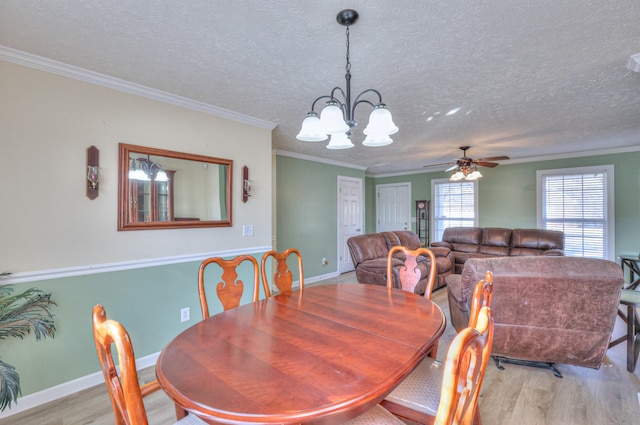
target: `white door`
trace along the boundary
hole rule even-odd
[[[376,214],[376,228],[377,232],[400,230],[411,230],[411,185],[408,181],[407,183],[389,184],[376,186]]]
[[[338,253],[339,273],[343,273],[354,270],[354,268],[346,240],[355,235],[363,234],[362,182],[362,179],[338,176],[338,244],[339,242]]]

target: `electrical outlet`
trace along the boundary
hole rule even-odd
[[[180,318],[181,316],[181,322],[189,321],[190,319],[190,308],[188,307],[184,307],[186,308],[182,308],[180,312],[181,313]]]
[[[249,237],[253,236],[254,232],[254,230],[253,225],[243,225],[243,237]]]
[[[323,257],[322,260],[322,264],[323,266],[327,266],[328,265],[328,261],[326,257]]]

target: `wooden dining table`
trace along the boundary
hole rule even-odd
[[[156,374],[161,387],[178,406],[210,423],[239,424],[340,424],[376,405],[415,368],[445,330],[445,316],[437,305],[421,296],[400,290],[369,284],[345,283],[309,287],[286,295],[277,295],[211,316],[183,331],[163,349],[156,363]]]

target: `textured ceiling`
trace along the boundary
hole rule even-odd
[[[0,4],[0,45],[90,70],[276,123],[273,133],[273,148],[364,166],[371,175],[424,169],[422,165],[449,161],[459,156],[458,146],[470,145],[469,157],[508,155],[515,160],[546,155],[576,154],[600,149],[636,147],[640,145],[640,74],[627,70],[628,56],[640,52],[640,2],[636,0],[602,1],[511,0],[395,1],[317,1],[117,0],[3,0]],[[356,108],[356,119],[361,122],[352,135],[356,148],[338,151],[326,150],[326,142],[310,143],[294,139],[314,99],[345,83],[345,28],[337,24],[334,16],[344,8],[357,9],[361,19],[350,28],[353,96],[370,87],[380,91],[400,129],[390,146],[373,148],[360,145],[370,108],[366,103]],[[453,116],[446,112],[460,108]]]

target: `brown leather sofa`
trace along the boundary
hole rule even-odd
[[[399,231],[375,233],[355,236],[350,238],[347,242],[355,269],[356,276],[359,283],[386,285],[386,275],[387,259],[390,247],[401,245],[411,249],[418,249],[421,245],[420,239],[413,231]],[[445,277],[453,272],[453,257],[448,248],[431,248],[436,258],[437,274],[434,289],[445,286]],[[430,261],[421,257],[418,263],[422,278],[414,290],[415,293],[424,294]],[[403,264],[402,259],[393,259],[394,275],[394,287],[400,288],[399,278],[395,270]]]
[[[495,325],[492,356],[538,362],[567,364],[598,369],[601,364],[608,348],[616,318],[624,279],[621,267],[614,262],[608,260],[567,257],[536,256],[532,257],[501,257],[480,259],[472,258],[465,263],[462,274],[454,274],[446,277],[451,321],[457,331],[465,328],[468,322],[471,296],[476,283],[484,278],[486,271],[492,271],[494,276],[492,308],[495,315]]]
[[[564,247],[564,232],[550,230],[536,229],[520,229],[468,227],[449,227],[444,230],[442,241],[432,242],[431,247],[444,247],[449,248],[455,258],[455,268],[454,273],[460,274],[467,259],[472,258],[484,258],[508,256],[535,256],[539,255],[552,256],[562,256]]]

